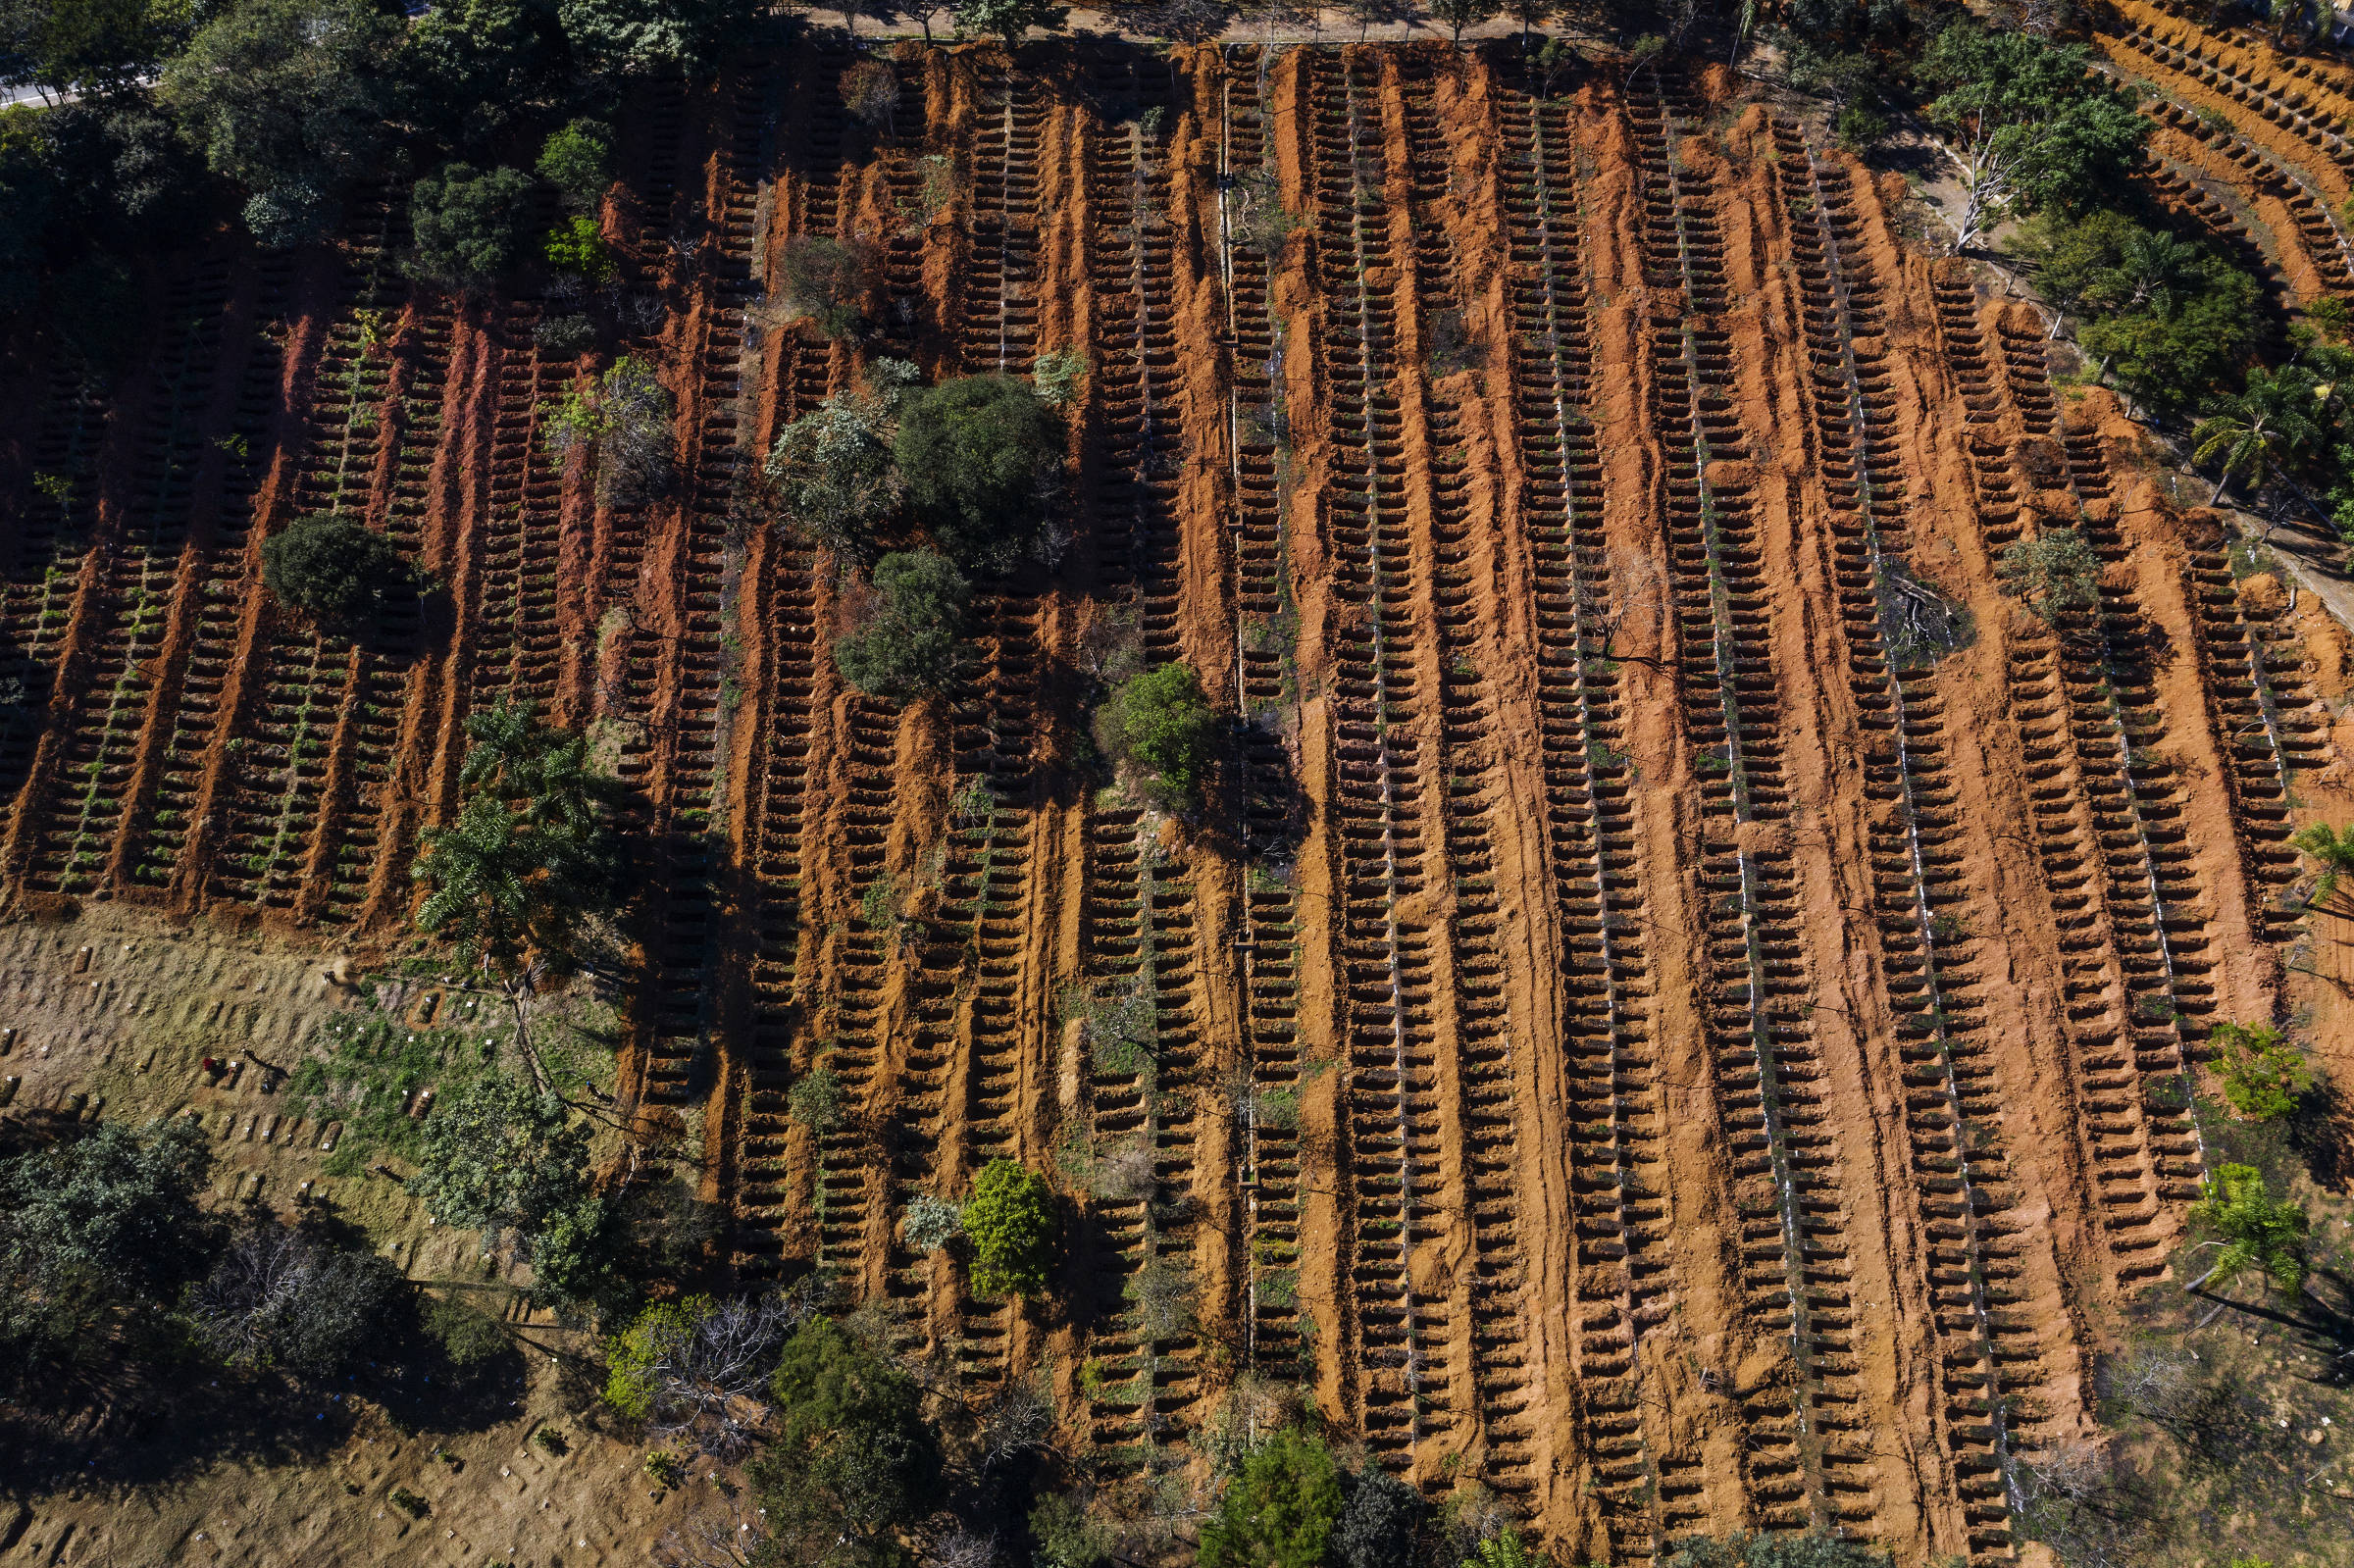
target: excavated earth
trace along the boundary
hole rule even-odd
[[[513,693],[586,728],[631,786],[643,862],[622,1089],[734,1216],[724,1267],[745,1286],[825,1266],[980,1406],[1018,1379],[1049,1380],[1065,1445],[1162,1499],[1206,1477],[1214,1434],[1301,1400],[1435,1497],[1476,1480],[1538,1525],[1561,1561],[1650,1562],[1682,1534],[1827,1526],[1887,1543],[1904,1563],[2013,1558],[2021,1459],[2089,1430],[2087,1377],[2123,1299],[2166,1277],[2206,1159],[2188,1105],[2214,1023],[2288,1015],[2291,952],[2317,966],[2288,834],[2349,806],[2345,633],[2268,574],[2235,576],[2225,536],[2105,393],[2055,382],[2046,320],[1988,272],[1900,238],[1904,193],[1720,73],[1525,72],[1510,55],[1409,48],[898,50],[896,112],[876,127],[844,112],[845,48],[817,40],[631,103],[604,225],[626,265],[602,311],[676,397],[677,486],[625,507],[542,455],[542,406],[605,365],[534,347],[559,297],[445,298],[401,277],[403,192],[371,192],[331,248],[258,258],[225,237],[155,281],[140,364],[99,387],[19,356],[6,375],[5,633],[34,700],[2,740],[5,895],[23,920],[224,932],[378,962],[401,950],[416,832],[450,811],[465,714]],[[829,562],[765,522],[758,466],[776,432],[888,354],[937,374],[1029,371],[1059,350],[1083,354],[1060,563],[985,584],[957,690],[905,706],[845,690],[825,646],[845,606]],[[2152,141],[2151,179],[2277,269],[2284,306],[2346,284],[2340,159],[2298,183],[2315,144],[2223,94],[2237,138],[2185,113]],[[975,1299],[950,1254],[910,1252],[898,1217],[1002,1154],[1050,1173],[1073,1216],[1051,1306]],[[1083,708],[1108,669],[1188,660],[1238,734],[1197,815],[1152,810],[1098,773]],[[290,620],[260,587],[259,543],[294,516],[334,508],[388,532],[444,585],[356,646]],[[8,1113],[126,1114],[133,1095],[90,1096],[128,1012],[9,1036]],[[785,243],[817,232],[870,243],[877,277],[855,348],[791,319],[773,286]],[[2103,564],[2101,604],[2044,624],[2002,590],[2003,549],[2042,526],[2081,527]],[[821,1065],[843,1077],[852,1113],[820,1139],[787,1115],[789,1084]],[[71,932],[18,956],[66,994]],[[2325,995],[2314,1046],[2341,1074],[2354,1046]],[[195,1027],[161,1040],[172,1084],[209,1047]],[[427,1529],[382,1550],[422,1562],[462,1543]],[[319,1176],[314,1196],[356,1203],[373,1179]]]

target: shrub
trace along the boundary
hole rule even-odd
[[[1038,1498],[1032,1510],[1029,1523],[1035,1545],[1033,1560],[1038,1568],[1105,1568],[1118,1542],[1115,1534],[1075,1495],[1052,1493]]]
[[[964,1228],[974,1246],[973,1289],[978,1294],[1034,1297],[1045,1293],[1048,1268],[1056,1229],[1051,1190],[1043,1177],[1008,1159],[995,1159],[982,1169],[976,1180],[972,1196],[964,1208]]]
[[[698,1295],[680,1300],[658,1302],[644,1307],[622,1333],[607,1339],[605,1348],[608,1377],[602,1396],[607,1404],[633,1420],[643,1421],[652,1417],[657,1393],[656,1369],[692,1337],[700,1320],[714,1309],[709,1296]]]
[[[546,318],[535,327],[533,335],[536,346],[545,355],[558,359],[575,357],[594,347],[597,337],[594,326],[586,315],[574,313]]]
[[[531,179],[517,169],[501,168],[479,172],[460,162],[415,181],[411,201],[413,248],[408,267],[419,278],[460,288],[482,288],[522,259],[522,209],[530,193]]]
[[[1100,747],[1119,765],[1145,775],[1154,791],[1179,803],[1197,803],[1203,775],[1216,748],[1219,725],[1191,666],[1170,663],[1150,669],[1123,682],[1096,716],[1095,733]]]
[[[2210,1037],[2222,1053],[2217,1069],[2227,1100],[2240,1114],[2256,1121],[2272,1120],[2292,1112],[2300,1096],[2313,1086],[2312,1071],[2302,1055],[2281,1034],[2268,1025],[2226,1023],[2215,1026]]]
[[[543,408],[542,438],[553,466],[562,471],[574,454],[593,447],[599,455],[599,481],[610,498],[624,503],[640,500],[666,485],[672,474],[674,440],[671,425],[675,404],[649,363],[626,354],[610,367],[589,391],[573,391]]]
[[[610,179],[611,129],[601,122],[578,118],[546,138],[537,164],[537,174],[556,189],[568,210],[588,214],[597,206]]]
[[[596,221],[587,216],[576,216],[549,232],[543,244],[543,258],[556,272],[572,275],[592,285],[608,282],[617,276],[618,266]]]
[[[1065,429],[1034,385],[1010,377],[992,375],[951,379],[908,397],[902,409],[894,450],[911,501],[927,515],[946,552],[968,572],[1003,572],[1025,551],[1039,548],[1046,509],[1062,468]]]
[[[782,1415],[776,1440],[747,1468],[746,1475],[781,1548],[777,1561],[834,1564],[897,1561],[892,1538],[929,1513],[941,1492],[942,1457],[937,1436],[921,1415],[920,1391],[904,1372],[827,1317],[807,1321],[787,1345],[769,1387]]]
[[[903,1223],[903,1235],[910,1249],[922,1255],[931,1255],[963,1234],[963,1210],[960,1205],[927,1194],[920,1194],[910,1200]]]
[[[894,462],[882,399],[839,394],[788,426],[777,437],[765,469],[775,486],[780,515],[789,526],[855,563],[870,558],[877,532],[897,508],[903,491]]]
[[[1410,1568],[1417,1529],[1423,1510],[1422,1498],[1413,1488],[1376,1466],[1368,1465],[1363,1472],[1348,1479],[1346,1501],[1336,1525],[1333,1547],[1344,1568]],[[1275,1295],[1262,1281],[1261,1300]]]
[[[2030,611],[2049,625],[2065,612],[2091,608],[2099,603],[2100,562],[2088,543],[2073,529],[2046,529],[2031,538],[2023,538],[2007,547],[2001,559],[2005,574],[2003,590],[2021,599]]]
[[[1063,408],[1076,401],[1088,368],[1086,356],[1074,349],[1041,355],[1035,364],[1032,379],[1042,397],[1051,408]]]
[[[685,1477],[684,1461],[679,1453],[669,1448],[659,1448],[648,1451],[643,1460],[643,1470],[660,1487],[671,1489],[678,1487]]]
[[[2307,1273],[2306,1242],[2310,1222],[2302,1206],[2272,1197],[2262,1173],[2253,1166],[2226,1163],[2204,1180],[2202,1200],[2192,1208],[2193,1217],[2214,1229],[2222,1240],[2223,1252],[2201,1284],[2209,1280],[2230,1281],[2253,1269],[2286,1291],[2301,1289]]]
[[[424,1328],[453,1366],[464,1367],[479,1365],[509,1349],[514,1340],[502,1322],[455,1298],[443,1296],[428,1298],[421,1315]]]
[[[1840,111],[1834,124],[1834,131],[1841,147],[1854,154],[1863,155],[1878,144],[1888,134],[1889,125],[1884,116],[1864,104],[1851,103]]]
[[[872,286],[873,255],[869,246],[819,235],[799,235],[786,242],[780,260],[784,300],[790,310],[814,322],[827,336],[839,339],[852,336],[858,325],[860,301]]]
[[[844,72],[840,79],[840,91],[849,114],[872,128],[890,131],[895,119],[898,96],[898,85],[896,76],[885,62],[870,59],[859,62]]]
[[[1741,1534],[1721,1540],[1689,1539],[1672,1543],[1668,1568],[1890,1568],[1892,1558],[1867,1543],[1843,1540],[1818,1531],[1801,1535]]]
[[[839,1076],[829,1068],[819,1068],[805,1075],[794,1083],[789,1094],[789,1104],[792,1116],[814,1135],[822,1135],[839,1125],[842,1117],[843,1091]]]
[[[422,1496],[404,1488],[395,1488],[389,1492],[387,1500],[414,1519],[421,1519],[430,1511],[429,1504]]]
[[[275,597],[325,625],[347,626],[373,612],[384,597],[419,588],[421,579],[389,538],[338,514],[299,518],[263,541],[262,556],[264,583]]]
[[[881,696],[910,697],[946,691],[954,680],[955,659],[963,638],[970,588],[962,574],[944,557],[930,550],[888,554],[874,568],[874,597],[855,629],[836,641],[835,658],[844,678],[861,690]]]
[[[1339,1467],[1322,1442],[1295,1428],[1285,1428],[1249,1456],[1221,1500],[1217,1514],[1202,1528],[1199,1568],[1321,1568],[1342,1513],[1343,1499]]]

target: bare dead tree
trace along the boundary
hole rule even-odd
[[[730,1493],[722,1503],[696,1508],[686,1520],[665,1532],[653,1548],[652,1559],[658,1568],[749,1568],[759,1547],[768,1541],[768,1533],[759,1515],[746,1510],[741,1493]]]
[[[1052,1429],[1054,1417],[1052,1401],[1035,1378],[1014,1382],[986,1412],[982,1425],[982,1470],[992,1470],[1045,1444]]]
[[[984,1535],[952,1519],[925,1540],[919,1554],[920,1560],[931,1568],[996,1568],[1001,1557],[997,1538]]]
[[[767,1412],[762,1393],[785,1340],[810,1316],[816,1305],[805,1290],[722,1300],[694,1321],[690,1331],[665,1344],[645,1372],[651,1402],[648,1432],[658,1440],[689,1438],[704,1452],[731,1459],[744,1451]]]

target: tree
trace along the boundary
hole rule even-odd
[[[40,0],[0,8],[0,49],[6,52],[5,80],[11,85],[36,85],[49,94],[109,97],[126,92],[150,74],[185,40],[188,8],[145,0]]]
[[[754,0],[557,0],[555,11],[560,27],[582,67],[596,75],[622,76],[683,72],[720,58],[743,41],[766,9]]]
[[[403,1288],[399,1273],[375,1253],[330,1242],[314,1228],[290,1228],[272,1218],[260,1218],[240,1232],[206,1278],[191,1290],[187,1311],[199,1342],[230,1366],[281,1368],[324,1379],[344,1371],[381,1331]]]
[[[2005,549],[2002,559],[2004,591],[2022,600],[2028,609],[2049,626],[2065,613],[2092,608],[2099,603],[2101,565],[2096,554],[2076,530],[2056,528],[2043,530],[2031,538],[2021,538]]]
[[[639,501],[665,487],[673,476],[675,459],[674,401],[649,363],[626,354],[616,361],[589,390],[575,390],[543,407],[543,440],[552,463],[561,471],[576,453],[596,452],[600,486],[609,498],[623,505]]]
[[[2251,1270],[2284,1290],[2300,1290],[2307,1275],[2306,1240],[2311,1223],[2302,1206],[2272,1197],[2261,1172],[2253,1166],[2226,1163],[2204,1180],[2201,1199],[2191,1210],[2192,1217],[2218,1232],[2222,1252],[2212,1269],[2187,1289],[2196,1290],[2216,1280],[2228,1284]]]
[[[1035,1544],[1034,1561],[1040,1568],[1106,1568],[1118,1543],[1114,1531],[1092,1512],[1081,1497],[1072,1493],[1049,1493],[1037,1498],[1028,1520]]]
[[[830,397],[817,409],[791,423],[779,435],[766,464],[766,475],[775,486],[780,515],[789,526],[853,563],[870,557],[877,531],[896,512],[904,492],[895,462],[886,412],[877,398],[845,393]]]
[[[907,698],[944,692],[953,683],[956,656],[963,640],[970,586],[951,562],[931,550],[887,554],[875,565],[873,600],[854,629],[837,640],[834,657],[844,678],[859,689],[874,695]]]
[[[2354,826],[2344,830],[2334,830],[2326,825],[2317,824],[2298,831],[2290,841],[2295,847],[2319,863],[2321,868],[2308,902],[2317,905],[2328,902],[2342,875],[2354,871]]]
[[[1687,1539],[1671,1543],[1667,1568],[1893,1568],[1890,1555],[1866,1543],[1845,1540],[1817,1531],[1799,1535],[1739,1534],[1722,1540]]]
[[[391,57],[403,27],[397,16],[365,0],[235,0],[197,31],[186,50],[163,69],[156,98],[203,148],[210,168],[251,189],[262,208],[248,210],[279,241],[323,235],[333,220],[335,187],[375,166],[386,132]]]
[[[2321,427],[2316,417],[2316,380],[2311,371],[2291,364],[2269,373],[2261,369],[2251,371],[2241,394],[2218,396],[2208,401],[2207,414],[2192,430],[2193,463],[2220,461],[2221,476],[2215,498],[2221,502],[2233,478],[2245,478],[2250,492],[2261,488],[2276,467],[2309,451],[2321,438]]]
[[[576,278],[586,284],[602,284],[617,276],[618,268],[611,249],[594,218],[577,215],[559,225],[547,234],[542,245],[542,257],[553,271]]]
[[[1529,55],[1534,27],[1549,21],[1560,8],[1559,0],[1507,0],[1507,11],[1521,26],[1521,49],[1524,56]],[[1559,40],[1548,39],[1548,46]]]
[[[2091,72],[2082,46],[2056,44],[2027,32],[1991,30],[1963,20],[1939,33],[1921,59],[1918,74],[1925,83],[1945,90],[1927,106],[1927,117],[1947,137],[1947,151],[1962,170],[1966,207],[1957,227],[1956,249],[1965,249],[2003,219],[2052,205],[2071,210],[2096,203],[2104,192],[2121,187],[2149,126],[2124,95]]]
[[[1346,1480],[1346,1501],[1335,1528],[1333,1547],[1343,1568],[1411,1568],[1417,1530],[1424,1510],[1421,1497],[1413,1488],[1377,1466],[1370,1466]]]
[[[2313,1086],[2312,1070],[2302,1054],[2277,1029],[2262,1023],[2244,1025],[2228,1022],[2216,1025],[2209,1037],[2222,1053],[2217,1069],[2228,1102],[2245,1117],[2257,1121],[2274,1120],[2294,1110],[2298,1098]]]
[[[422,831],[411,872],[426,893],[413,918],[417,931],[445,944],[465,968],[481,972],[510,1006],[516,1046],[536,1087],[550,1087],[548,1073],[535,1042],[532,1024],[533,961],[562,969],[576,963],[581,936],[588,921],[612,908],[620,892],[621,856],[610,823],[625,797],[618,782],[592,765],[586,736],[542,724],[530,703],[510,700],[466,716],[469,748],[460,767],[461,809],[453,822]]]
[[[112,1121],[78,1139],[0,1161],[0,1343],[14,1374],[63,1357],[87,1344],[111,1323],[155,1313],[170,1300],[209,1242],[211,1226],[195,1202],[212,1165],[211,1141],[193,1118],[174,1117],[133,1132]]]
[[[589,119],[576,119],[547,137],[536,165],[539,177],[556,189],[566,208],[581,215],[594,212],[611,178],[611,128],[602,122]]]
[[[806,234],[788,239],[781,254],[782,293],[790,311],[811,320],[825,335],[837,339],[850,338],[857,329],[860,302],[872,285],[874,259],[871,247],[859,241],[844,241],[830,236]]]
[[[1066,8],[1045,0],[951,0],[950,8],[959,35],[998,38],[1009,45],[1018,42],[1030,29],[1058,30],[1064,23]]]
[[[1434,19],[1449,26],[1453,43],[1459,48],[1462,33],[1466,27],[1475,26],[1500,15],[1504,9],[1504,0],[1431,0],[1429,10]]]
[[[1344,1506],[1339,1467],[1322,1442],[1296,1428],[1284,1428],[1249,1456],[1222,1498],[1216,1515],[1201,1529],[1199,1568],[1321,1568]]]
[[[841,1124],[843,1091],[839,1075],[829,1068],[818,1068],[795,1081],[788,1096],[792,1117],[814,1135],[821,1136]]]
[[[1186,803],[1198,802],[1203,775],[1216,750],[1221,724],[1203,693],[1198,677],[1189,665],[1167,663],[1143,672],[1120,683],[1096,718],[1097,741],[1116,763],[1144,774],[1149,787],[1173,800]]]
[[[929,1256],[964,1234],[962,1206],[928,1194],[919,1194],[909,1200],[902,1225],[902,1234],[910,1251]]]
[[[963,1228],[973,1246],[972,1289],[982,1296],[1012,1295],[1028,1298],[1044,1294],[1057,1228],[1052,1193],[1044,1177],[1025,1169],[1016,1160],[994,1159],[977,1175],[972,1195],[964,1206]]]
[[[595,1189],[588,1163],[588,1134],[558,1095],[509,1074],[490,1071],[436,1106],[425,1126],[419,1171],[407,1182],[407,1190],[424,1199],[436,1224],[483,1232],[486,1252],[506,1248],[534,1265],[537,1284],[546,1295],[562,1301],[586,1300],[595,1294],[607,1262],[602,1249],[612,1212]]]
[[[300,517],[265,539],[262,549],[263,581],[272,595],[328,627],[345,628],[364,621],[386,596],[419,590],[422,575],[403,557],[389,537],[338,514]]]
[[[888,63],[866,58],[844,71],[839,82],[839,89],[845,107],[852,116],[874,130],[889,134],[894,130],[899,92],[898,77]],[[929,13],[925,14],[928,42]]]
[[[734,1457],[748,1445],[754,1426],[765,1418],[764,1394],[785,1341],[807,1316],[806,1299],[775,1293],[716,1301],[704,1294],[645,1306],[622,1333],[606,1340],[606,1403],[645,1425],[658,1442],[691,1434],[701,1451]]]
[[[414,250],[409,265],[416,277],[469,290],[485,286],[522,259],[524,208],[531,191],[531,179],[517,169],[501,168],[479,173],[466,164],[448,164],[436,175],[420,177],[411,191],[411,219]]]
[[[568,52],[551,8],[533,0],[442,0],[408,24],[395,66],[393,87],[405,119],[445,146],[486,150],[515,119],[535,115],[561,95]]]
[[[777,1439],[745,1471],[775,1536],[761,1561],[806,1568],[878,1568],[903,1560],[893,1534],[927,1516],[941,1495],[942,1454],[934,1429],[923,1419],[919,1391],[907,1374],[820,1315],[805,1322],[786,1346],[770,1387],[781,1413]]]

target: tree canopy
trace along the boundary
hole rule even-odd
[[[2208,1176],[2202,1186],[2203,1196],[2190,1212],[2221,1238],[2219,1259],[2199,1284],[2215,1281],[2230,1282],[2245,1274],[2255,1272],[2286,1291],[2300,1289],[2307,1275],[2307,1238],[2311,1223],[2303,1207],[2272,1196],[2261,1170],[2245,1164],[2225,1163]]]
[[[1177,803],[1198,801],[1203,777],[1218,747],[1219,723],[1191,665],[1164,664],[1135,675],[1119,684],[1096,717],[1097,741],[1116,762],[1142,772],[1146,785]]]
[[[886,554],[874,568],[872,601],[853,630],[836,641],[836,662],[849,683],[871,694],[904,698],[946,691],[953,682],[956,656],[963,640],[970,586],[949,560],[930,550]]]
[[[386,536],[337,513],[298,518],[265,539],[262,548],[263,583],[275,597],[330,627],[347,630],[365,621],[385,597],[418,589],[424,579]]]
[[[877,532],[896,513],[903,494],[893,452],[888,415],[879,398],[844,392],[830,397],[819,408],[792,422],[778,435],[765,470],[775,489],[780,515],[787,525],[854,564],[864,562],[873,552]]]
[[[590,213],[598,204],[611,177],[611,130],[603,122],[578,118],[547,136],[536,166],[540,177],[556,189],[567,208],[577,213]]]
[[[1324,1442],[1296,1428],[1285,1428],[1249,1455],[1221,1499],[1217,1513],[1201,1529],[1199,1568],[1323,1568],[1345,1502],[1340,1469]]]
[[[486,1074],[435,1107],[425,1127],[419,1172],[409,1179],[407,1189],[425,1200],[436,1223],[483,1232],[486,1247],[506,1247],[533,1264],[539,1289],[557,1300],[582,1300],[595,1291],[605,1262],[601,1247],[613,1213],[596,1189],[588,1163],[588,1132],[556,1094],[507,1073]]]
[[[372,1250],[335,1244],[309,1228],[289,1227],[268,1216],[249,1222],[190,1294],[188,1312],[198,1340],[229,1366],[277,1367],[317,1378],[332,1377],[345,1370],[382,1332],[404,1289],[398,1271]]]
[[[2033,536],[2013,541],[2001,558],[2004,591],[2020,598],[2034,615],[2051,625],[2064,613],[2089,609],[2099,603],[2100,560],[2079,532],[2072,529],[2045,529]]]
[[[465,164],[448,164],[436,174],[421,177],[413,187],[411,205],[413,243],[412,270],[421,278],[458,287],[481,287],[515,266],[524,256],[524,209],[532,188],[531,178],[515,169],[501,168],[479,172]]]
[[[1996,223],[2049,206],[2074,211],[2094,203],[2124,180],[2149,127],[2126,96],[2090,71],[2085,49],[2021,31],[1991,29],[1970,21],[1956,21],[1934,38],[1917,69],[1921,80],[1940,91],[1926,111],[1963,172],[1966,207],[1958,225],[1957,248],[1966,248]]]
[[[2209,1041],[2218,1051],[2216,1070],[2229,1103],[2242,1115],[2254,1121],[2272,1120],[2289,1114],[2313,1084],[2313,1070],[2293,1043],[2270,1024],[2224,1022],[2213,1027]]]
[[[942,1493],[943,1457],[937,1436],[922,1414],[919,1391],[907,1374],[822,1315],[804,1323],[786,1345],[770,1386],[781,1412],[778,1437],[747,1468],[747,1476],[774,1534],[758,1561],[806,1568],[879,1568],[901,1560],[894,1532],[930,1512]]]
[[[1031,382],[999,374],[952,379],[908,396],[902,407],[894,450],[911,501],[925,514],[944,549],[964,570],[980,573],[1005,572],[1024,551],[1035,548],[1063,466],[1065,428]]]
[[[971,1197],[963,1208],[963,1230],[973,1246],[972,1288],[979,1294],[1032,1297],[1044,1294],[1057,1230],[1052,1191],[1044,1178],[1012,1160],[999,1158],[990,1161],[977,1176]]]

